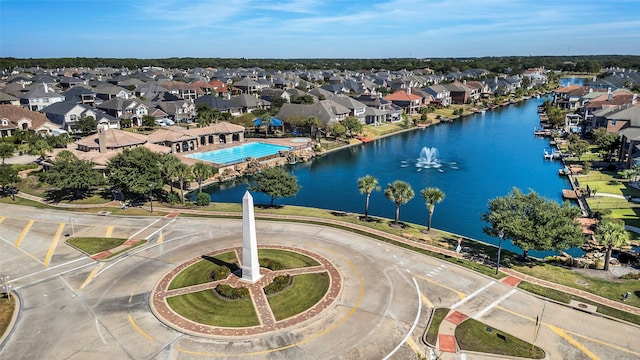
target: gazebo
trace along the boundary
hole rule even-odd
[[[265,134],[269,133],[268,132],[268,128],[271,127],[271,128],[275,127],[279,127],[283,134],[284,132],[284,122],[281,120],[274,117],[270,117],[270,121],[265,121],[265,119],[261,118],[257,118],[253,120],[253,123],[255,127],[259,127],[264,126],[266,127]]]

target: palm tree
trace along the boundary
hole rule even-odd
[[[52,151],[54,149],[53,148],[46,139],[41,138],[32,143],[29,144],[30,150],[29,148],[29,153],[34,155],[38,155],[40,160],[44,160],[46,156],[47,153]]]
[[[192,168],[192,172],[196,181],[198,182],[198,193],[201,193],[202,182],[206,179],[213,175],[213,171],[212,167],[203,162],[199,162],[194,164]]]
[[[5,164],[5,159],[12,158],[16,150],[14,145],[10,143],[6,142],[1,142],[0,145],[0,157],[2,160],[2,164]]]
[[[268,131],[270,126],[273,126],[273,120],[272,116],[268,113],[265,113],[261,118],[261,123],[264,127],[265,125],[265,138],[268,137]]]
[[[177,177],[176,171],[176,167],[181,163],[179,159],[175,156],[171,154],[165,154],[161,156],[159,165],[161,169],[161,172],[166,182],[168,182],[170,186],[170,192],[173,193],[173,184]]]
[[[384,194],[390,201],[394,202],[396,207],[395,216],[395,225],[398,225],[399,215],[399,210],[401,205],[405,204],[409,201],[414,197],[414,192],[409,183],[397,180],[392,183],[387,185]]]
[[[609,262],[611,258],[612,248],[617,248],[627,243],[628,243],[628,237],[625,229],[624,222],[616,219],[602,219],[598,224],[596,228],[596,235],[599,239],[601,244],[605,246],[607,250],[605,258],[604,269],[606,272],[609,268]]]
[[[429,214],[428,219],[427,231],[430,231],[431,227],[432,217],[435,207],[435,204],[441,202],[445,197],[445,193],[438,188],[429,187],[421,190],[421,195],[426,201]]]
[[[358,187],[361,194],[366,194],[365,213],[365,221],[368,220],[368,211],[370,198],[372,191],[380,191],[381,189],[378,183],[378,179],[370,175],[365,176],[358,179]]]
[[[184,182],[189,181],[192,177],[191,167],[181,162],[175,166],[175,174],[178,179],[180,186],[180,198],[181,204],[184,204]]]

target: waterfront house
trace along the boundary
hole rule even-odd
[[[450,90],[446,87],[442,85],[438,84],[433,84],[422,89],[433,97],[431,103],[435,104],[439,107],[448,107],[452,102]]]
[[[404,90],[400,90],[393,93],[385,97],[386,100],[390,101],[401,108],[405,111],[407,115],[414,115],[418,113],[422,103],[423,99],[419,96],[411,93],[411,88],[407,88]]]
[[[287,121],[294,118],[301,118],[305,119],[310,117],[314,117],[320,121],[323,125],[328,126],[332,125],[345,119],[349,115],[350,111],[349,109],[338,103],[330,100],[321,100],[312,104],[296,104],[284,103],[276,117]]]

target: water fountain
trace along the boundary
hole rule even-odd
[[[423,147],[418,158],[416,163],[416,167],[421,168],[438,168],[441,166],[439,158],[439,154],[437,148],[433,147],[429,148],[427,147]]]

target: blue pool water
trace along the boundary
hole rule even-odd
[[[255,142],[223,149],[200,153],[189,154],[187,157],[200,160],[227,165],[243,161],[248,157],[259,158],[276,154],[280,151],[287,151],[291,149],[289,147],[265,143]]]

